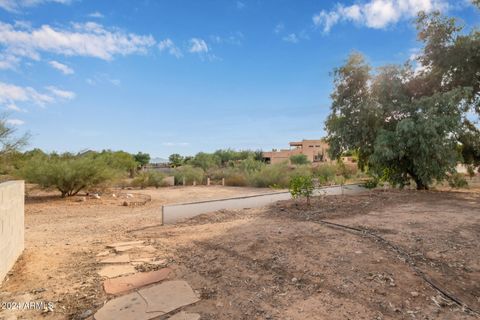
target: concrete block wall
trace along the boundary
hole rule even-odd
[[[24,181],[9,181],[0,184],[0,284],[6,275],[13,266],[24,249]]]

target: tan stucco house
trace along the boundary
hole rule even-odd
[[[300,154],[304,154],[307,158],[312,164],[318,164],[324,162],[330,161],[327,150],[328,150],[328,145],[323,138],[319,140],[303,140],[299,142],[289,142],[290,147],[289,149],[275,150],[275,149],[269,152],[263,152],[263,158],[266,163],[274,164],[279,163],[286,161],[290,163],[289,156]]]

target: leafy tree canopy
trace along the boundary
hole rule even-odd
[[[143,167],[144,166],[148,164],[150,160],[150,155],[147,153],[139,152],[133,156],[138,165]]]
[[[424,43],[423,51],[418,55],[416,71],[409,61],[401,66],[391,65],[383,66],[373,71],[371,67],[360,53],[352,53],[344,65],[334,70],[334,82],[335,88],[331,96],[332,100],[331,113],[326,122],[331,155],[337,158],[346,150],[354,150],[358,154],[359,166],[363,169],[368,168],[371,173],[384,178],[395,185],[405,186],[412,178],[419,189],[425,189],[435,180],[443,180],[449,173],[453,173],[457,162],[462,156],[473,161],[478,153],[478,130],[467,117],[468,112],[475,111],[480,114],[479,103],[480,37],[478,31],[474,30],[467,34],[461,32],[462,28],[456,24],[454,19],[447,19],[436,13],[429,15],[421,13],[417,21],[419,39]],[[461,150],[456,152],[459,145]]]
[[[171,154],[169,157],[169,162],[171,166],[175,168],[183,164],[184,159],[180,154],[176,153],[175,154]]]

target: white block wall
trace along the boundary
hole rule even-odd
[[[6,275],[13,266],[24,249],[24,181],[11,181],[0,184],[0,284]]]

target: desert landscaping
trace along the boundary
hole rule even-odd
[[[78,200],[73,198],[52,200],[48,193],[36,190],[30,191],[25,206],[26,249],[4,282],[1,295],[4,301],[41,300],[54,302],[53,310],[1,311],[2,319],[90,319],[104,304],[116,296],[105,292],[104,283],[108,278],[101,270],[110,265],[129,266],[125,274],[169,270],[162,281],[186,281],[191,287],[198,301],[153,319],[166,319],[180,311],[187,315],[197,314],[206,319],[374,319],[476,319],[480,308],[480,267],[478,259],[480,218],[477,211],[480,206],[480,188],[475,184],[469,190],[456,191],[372,190],[356,195],[314,197],[309,208],[304,201],[281,201],[269,207],[217,212],[201,215],[170,226],[159,226],[158,217],[160,205],[178,201],[220,198],[266,192],[270,190],[215,186],[175,187],[163,189],[132,190],[128,201],[150,198],[143,205],[123,206],[121,190],[117,191],[116,198]],[[420,276],[419,271],[440,288],[465,305],[460,305],[431,286]],[[128,259],[116,264],[100,262],[120,256]],[[323,223],[324,221],[365,230],[360,232]],[[132,244],[131,248],[123,251],[121,242]],[[119,242],[121,247],[108,247]],[[380,236],[385,242],[371,235]],[[389,244],[401,250],[396,251]]]
[[[324,1],[296,0],[164,1],[0,0],[0,320],[471,320],[480,317],[480,0],[346,0]]]

